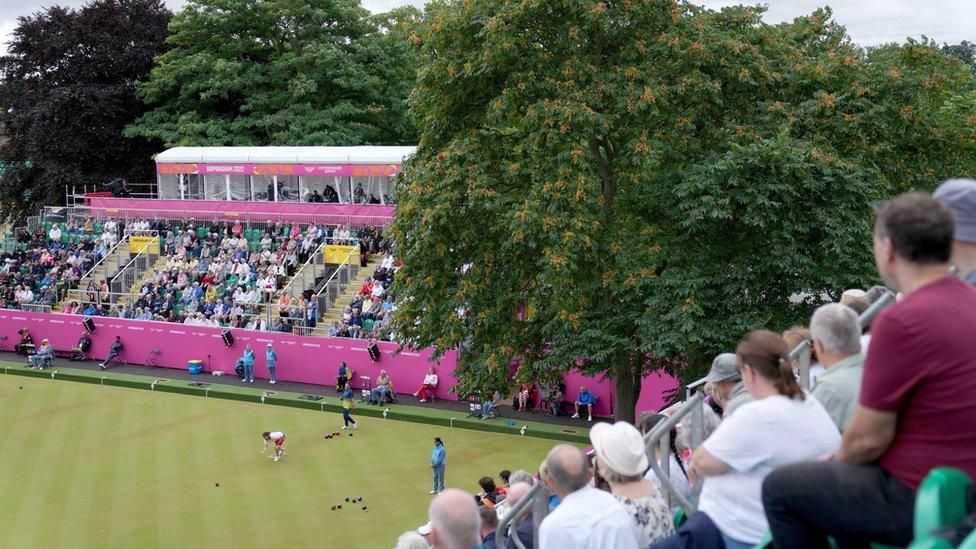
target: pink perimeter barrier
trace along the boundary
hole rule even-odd
[[[274,221],[285,221],[303,223],[348,224],[359,226],[368,225],[388,225],[392,220],[396,206],[389,205],[334,204],[246,201],[153,199],[118,198],[89,196],[86,201],[94,216],[111,217],[117,216],[153,219],[170,219],[179,220],[191,218],[196,220],[257,222]]]
[[[398,345],[380,341],[381,359],[372,364],[366,350],[366,340],[309,337],[271,332],[232,330],[235,342],[233,347],[227,349],[221,338],[222,329],[218,328],[101,317],[92,317],[96,326],[89,355],[101,359],[105,357],[116,335],[120,335],[125,346],[120,358],[130,364],[146,365],[153,362],[160,367],[186,370],[189,360],[203,360],[205,373],[218,370],[234,377],[234,362],[243,354],[246,344],[250,343],[255,353],[255,376],[267,379],[265,352],[267,343],[271,342],[278,356],[277,376],[279,380],[334,386],[339,363],[345,361],[354,372],[353,387],[360,388],[360,375],[369,376],[374,384],[381,368],[387,370],[398,393],[411,394],[419,388],[429,366],[433,366],[440,380],[434,396],[447,400],[457,400],[458,396],[448,391],[457,384],[453,374],[457,359],[456,352],[448,352],[440,361],[430,361],[431,350],[396,352]],[[27,326],[37,346],[47,337],[56,351],[68,351],[75,346],[83,331],[82,316],[0,309],[0,334],[7,337],[0,342],[1,349],[10,351],[19,340],[18,331]],[[585,385],[599,397],[594,413],[604,416],[612,414],[613,397],[612,382],[585,377],[577,372],[566,373],[567,401],[574,401],[580,386]],[[652,374],[644,378],[637,410],[657,410],[663,406],[662,393],[678,384],[668,375]],[[255,382],[254,386],[267,386],[262,382]]]

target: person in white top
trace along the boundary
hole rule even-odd
[[[705,544],[719,536],[727,549],[750,548],[760,541],[769,529],[761,499],[761,486],[765,477],[779,466],[819,458],[837,450],[841,441],[840,434],[827,412],[817,400],[806,395],[798,385],[789,360],[789,349],[783,338],[772,332],[761,330],[748,333],[735,350],[746,390],[756,399],[739,407],[733,415],[723,420],[716,430],[693,455],[689,476],[693,483],[704,481],[697,512],[676,534]],[[652,548],[672,546],[652,544]]]
[[[54,242],[60,242],[62,234],[57,224],[53,224],[49,232],[49,238]]]
[[[566,444],[558,444],[550,451],[541,468],[540,476],[550,492],[557,495],[561,502],[540,524],[539,540],[541,549],[600,549],[604,548],[633,549],[640,547],[640,538],[633,520],[620,502],[611,494],[590,486],[591,473],[583,453],[579,448]]]
[[[392,269],[394,263],[394,259],[391,253],[386,253],[384,258],[381,264],[381,268],[386,270]]]
[[[274,442],[274,453],[271,457],[273,461],[277,462],[285,454],[283,445],[285,440],[285,433],[278,431],[272,432],[264,432],[262,436],[264,440],[264,444],[261,453],[263,455],[267,449],[269,443]]]
[[[433,367],[429,367],[426,375],[420,388],[413,395],[418,398],[421,403],[425,402],[433,396],[433,393],[437,386],[439,379]]]

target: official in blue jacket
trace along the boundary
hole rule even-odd
[[[272,343],[269,342],[267,345],[266,356],[266,362],[269,373],[270,379],[270,384],[276,384],[276,373],[277,357],[276,353],[273,348]]]
[[[433,485],[430,494],[435,494],[444,490],[444,474],[446,462],[446,451],[444,447],[443,442],[440,437],[434,437],[434,445],[431,456],[430,463],[433,473]]]
[[[242,361],[245,369],[244,382],[254,382],[254,366],[255,356],[250,344],[247,344],[242,357]]]

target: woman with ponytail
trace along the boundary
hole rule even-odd
[[[738,408],[736,413],[725,419],[694,453],[686,472],[692,484],[704,482],[698,510],[673,537],[650,546],[654,548],[683,547],[724,547],[728,549],[750,548],[760,541],[768,529],[761,499],[761,482],[772,470],[782,465],[819,458],[836,450],[841,440],[838,430],[823,407],[815,399],[806,397],[796,380],[789,359],[789,350],[783,338],[773,332],[762,330],[748,333],[735,349],[740,372],[747,391],[755,400]]]

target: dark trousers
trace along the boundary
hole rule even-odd
[[[343,413],[342,411],[343,416],[344,424],[347,427],[350,423],[355,424],[358,423],[351,417],[349,409],[345,408],[343,408]]]
[[[674,535],[651,544],[648,549],[723,549],[725,545],[720,530],[706,514],[701,512],[697,512],[690,516]]]
[[[829,548],[827,536],[833,537],[839,548],[868,548],[872,542],[903,546],[911,542],[913,537],[913,522],[914,492],[893,476],[878,466],[845,464],[834,462],[809,462],[782,467],[767,476],[762,486],[762,498],[776,547],[793,549],[816,548]]]

